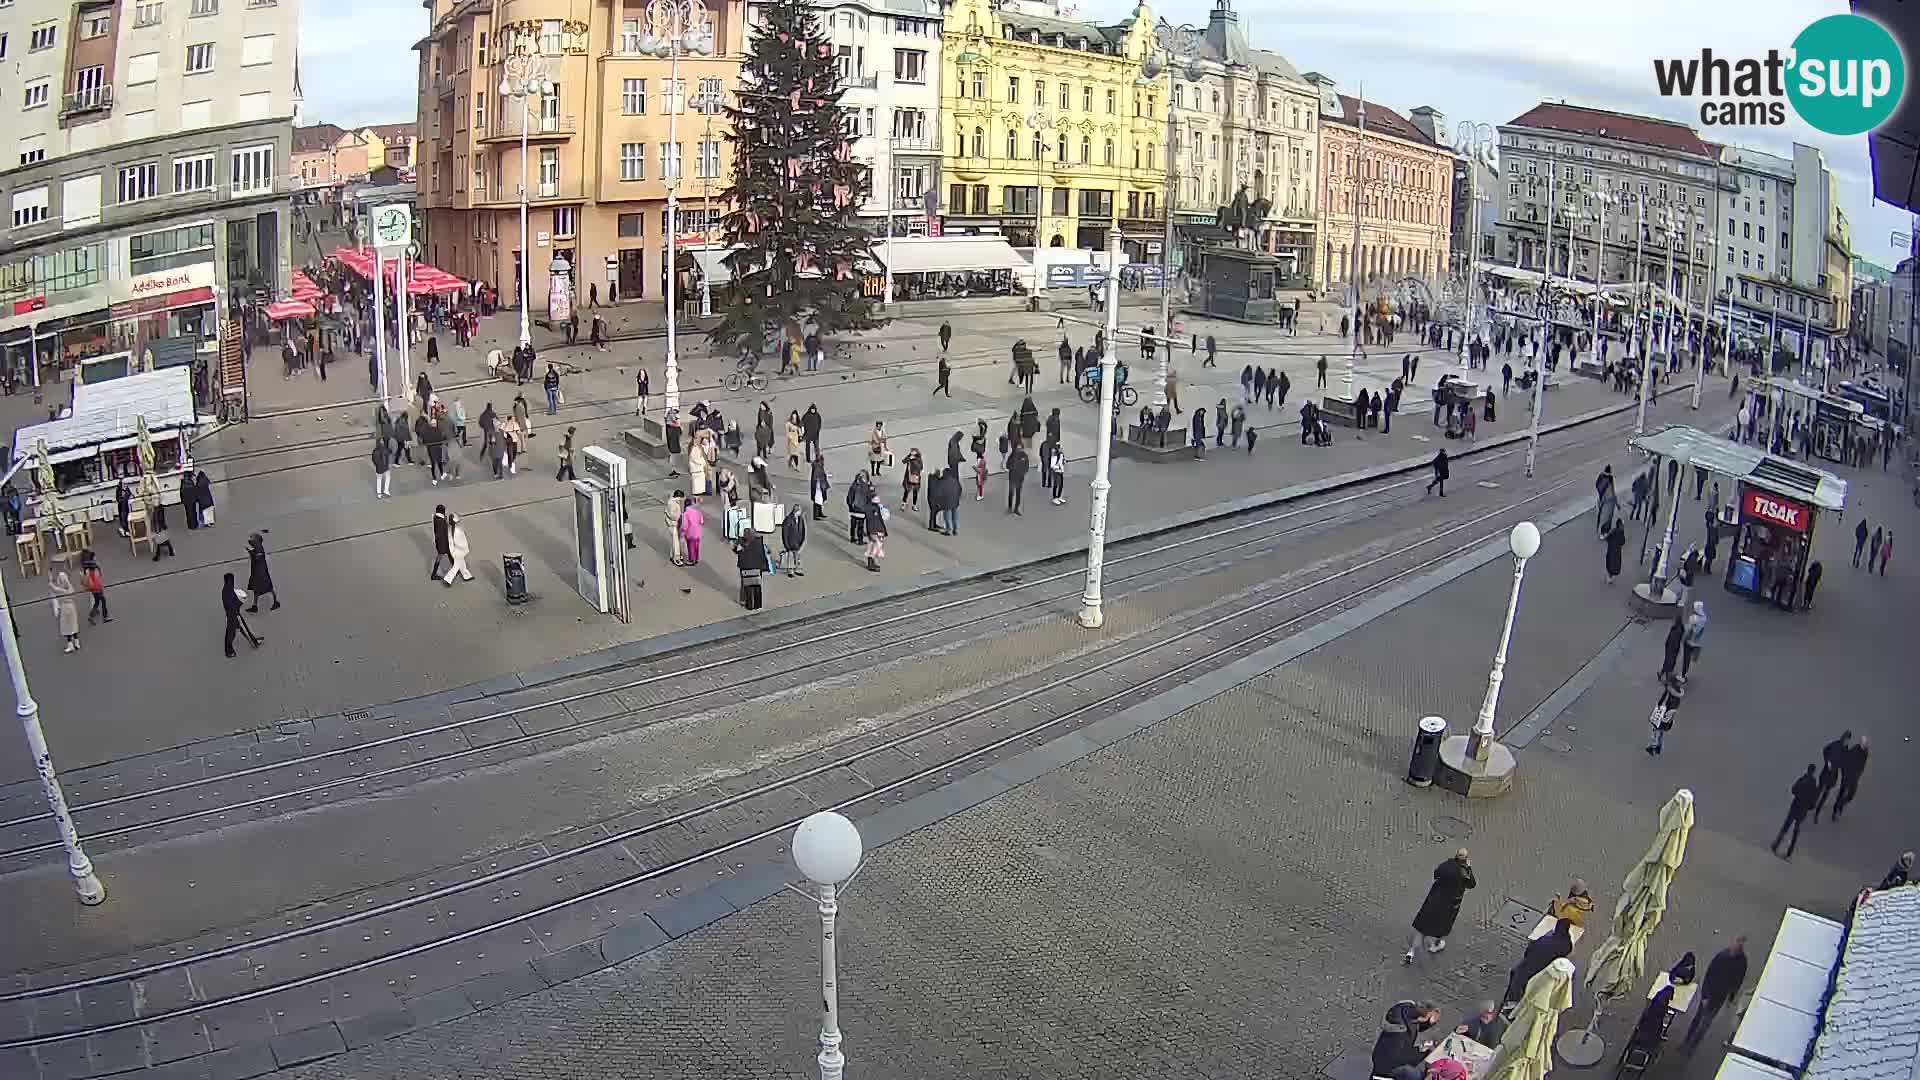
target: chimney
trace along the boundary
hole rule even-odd
[[[1423,105],[1412,109],[1409,116],[1414,125],[1434,143],[1444,146],[1449,145],[1449,134],[1446,127],[1444,114],[1432,107]]]

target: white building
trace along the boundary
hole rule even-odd
[[[1796,143],[1792,159],[1739,147],[1724,147],[1716,203],[1721,246],[1716,295],[1722,314],[1731,299],[1736,341],[1760,342],[1770,333],[1780,333],[1782,346],[1798,353],[1802,331],[1809,332],[1818,350],[1827,339],[1847,333],[1851,288],[1850,271],[1837,273],[1831,240],[1844,238],[1844,217],[1838,214],[1834,180],[1818,149]]]
[[[855,138],[851,151],[855,159],[867,164],[873,177],[871,194],[859,212],[876,232],[884,234],[888,217],[893,217],[898,235],[923,235],[926,230],[928,194],[938,192],[941,147],[940,96],[942,17],[940,0],[815,0],[824,29],[834,44],[845,89],[841,104]]]
[[[217,299],[285,288],[290,267],[288,210],[292,121],[299,104],[297,65],[299,0],[19,0],[0,5],[0,56],[8,60],[15,98],[0,139],[0,198],[12,212],[0,241],[0,356],[22,376],[56,376],[86,356],[213,334]]]

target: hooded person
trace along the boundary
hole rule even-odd
[[[807,538],[807,518],[797,504],[789,508],[780,530],[782,548],[781,555],[782,564],[793,576],[804,576],[801,560],[801,553]]]
[[[958,469],[965,464],[965,454],[962,444],[964,433],[956,430],[950,438],[947,445],[946,463],[948,468]]]
[[[1018,412],[1018,431],[1024,441],[1031,442],[1042,426],[1037,407],[1029,393],[1023,400]]]
[[[200,529],[201,521],[196,490],[192,474],[183,472],[179,482],[180,504],[190,530]]]
[[[258,601],[262,595],[273,595],[273,602],[270,610],[277,610],[282,606],[269,567],[262,533],[256,532],[249,535],[247,546],[249,565],[247,590],[252,594],[252,605],[247,609],[249,613],[258,613]]]
[[[1463,847],[1434,869],[1431,884],[1422,905],[1412,921],[1413,933],[1403,959],[1404,963],[1412,963],[1423,938],[1428,953],[1437,953],[1443,950],[1456,922],[1466,892],[1477,886],[1467,849]]]
[[[763,605],[763,578],[770,565],[769,557],[763,537],[756,531],[748,530],[735,545],[736,565],[740,580],[740,601],[747,610],[759,610]]]
[[[1622,520],[1616,516],[1612,522],[1611,528],[1605,536],[1605,561],[1606,581],[1610,584],[1620,576],[1623,566],[1623,553],[1627,540],[1626,528]]]
[[[774,441],[774,419],[770,404],[764,401],[760,405],[757,413],[754,431],[755,456],[763,458],[770,452]]]
[[[237,585],[234,572],[225,572],[221,589],[222,608],[225,615],[224,653],[229,659],[236,655],[233,647],[235,634],[243,634],[256,650],[264,640],[253,633],[244,620],[242,604],[245,598]]]
[[[801,425],[803,437],[803,453],[809,461],[819,458],[819,444],[823,421],[817,406],[810,404],[801,418]]]
[[[215,505],[211,479],[205,471],[201,470],[195,474],[195,492],[203,526],[209,528],[215,526]]]
[[[844,501],[849,514],[849,543],[866,544],[866,506],[874,498],[869,475],[865,470],[860,470],[850,484]]]
[[[1439,1010],[1429,1003],[1402,999],[1387,1010],[1371,1054],[1372,1075],[1399,1079],[1408,1068],[1416,1070],[1412,1075],[1417,1076],[1426,1049],[1419,1035],[1439,1023]]]
[[[434,560],[430,569],[429,580],[437,580],[441,575],[440,565],[442,560],[451,561],[450,540],[450,515],[444,504],[437,504],[433,519]]]

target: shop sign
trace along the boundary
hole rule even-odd
[[[1807,532],[1809,525],[1809,509],[1804,505],[1760,489],[1748,488],[1745,494],[1743,508],[1746,516],[1784,527],[1796,532]]]
[[[180,308],[207,304],[214,302],[214,290],[210,285],[158,295],[149,295],[133,300],[114,304],[110,309],[110,318],[120,320]]]
[[[211,289],[215,284],[215,265],[211,261],[129,278],[111,288],[111,299],[116,302],[138,301],[182,291],[204,288]]]
[[[45,295],[23,300],[18,300],[13,303],[12,310],[13,315],[23,315],[42,310],[48,306]]]
[[[1218,222],[1217,214],[1205,214],[1177,213],[1176,218],[1178,224],[1202,226],[1216,226]]]

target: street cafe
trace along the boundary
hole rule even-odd
[[[1821,511],[1838,516],[1845,506],[1848,484],[1830,472],[1681,425],[1632,439],[1632,445],[1653,456],[1658,470],[1668,461],[1683,461],[1682,486],[1692,482],[1686,475],[1695,465],[1717,478],[1730,479],[1731,500],[1714,510],[1724,529],[1730,529],[1732,545],[1723,583],[1727,591],[1789,611],[1799,609],[1806,569],[1814,559],[1814,542]]]

